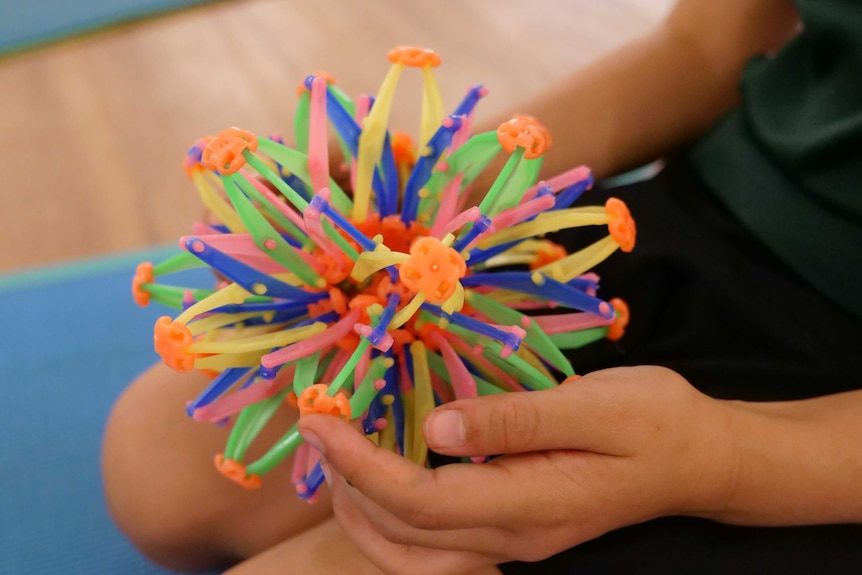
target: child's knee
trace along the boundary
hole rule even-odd
[[[188,489],[191,483],[188,477],[182,477],[184,466],[179,462],[185,454],[173,444],[174,421],[182,417],[182,398],[174,391],[166,393],[166,382],[181,386],[187,381],[162,381],[176,379],[175,375],[156,367],[131,385],[116,402],[106,427],[102,455],[102,470],[106,501],[111,515],[117,526],[138,549],[152,560],[166,567],[185,571],[204,570],[224,565],[207,533],[211,529],[202,510],[207,503],[196,498],[196,494]],[[188,387],[180,393],[189,393]]]

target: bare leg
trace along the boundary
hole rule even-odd
[[[213,457],[224,450],[229,430],[210,424],[193,422],[185,413],[184,405],[207,385],[206,379],[199,374],[179,375],[161,365],[150,369],[131,385],[117,401],[107,425],[104,442],[102,467],[108,506],[117,525],[142,552],[158,563],[171,568],[187,571],[224,567],[253,556],[317,524],[332,513],[328,493],[325,489],[315,506],[299,500],[288,478],[289,468],[284,463],[264,478],[263,487],[254,491],[246,491],[220,475],[214,467]],[[295,420],[294,412],[286,408],[278,411],[249,453],[250,458],[259,457]]]
[[[335,519],[331,518],[311,529],[291,539],[283,542],[231,569],[226,575],[282,575],[288,572],[295,573],[368,575],[382,575],[382,571],[369,562],[345,534]],[[495,567],[489,567],[469,575],[500,575],[500,571]]]

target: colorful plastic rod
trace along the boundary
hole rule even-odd
[[[442,62],[431,49],[400,46],[387,54],[392,66],[376,96],[362,96],[354,103],[324,74],[309,75],[300,86],[300,103],[294,125],[296,148],[287,147],[279,137],[264,138],[235,127],[196,142],[183,164],[213,222],[195,224],[191,234],[181,238],[179,254],[157,265],[141,263],[131,283],[134,300],[141,306],[154,302],[177,311],[156,321],[154,347],[168,365],[179,371],[201,370],[213,381],[186,409],[196,421],[231,425],[231,433],[223,453],[216,456],[216,468],[243,487],[256,489],[268,472],[293,455],[292,481],[300,498],[313,500],[323,479],[318,454],[303,442],[295,426],[281,430],[281,438],[252,460],[249,449],[279,410],[297,410],[299,417],[315,412],[359,422],[372,440],[423,465],[429,464],[421,430],[423,417],[437,405],[458,398],[549,388],[576,374],[564,351],[605,338],[620,339],[628,322],[629,310],[622,300],[605,300],[597,293],[598,277],[589,270],[617,250],[631,251],[637,238],[634,222],[622,201],[613,198],[603,206],[572,206],[594,183],[588,168],[580,166],[546,182],[537,181],[543,154],[552,144],[549,132],[533,117],[517,116],[491,132],[470,135],[472,110],[488,90],[474,86],[447,117],[432,71]],[[405,68],[418,68],[424,83],[418,138],[389,132],[388,119],[398,79]],[[588,224],[608,227],[609,235],[593,244],[569,249],[544,235]],[[326,133],[333,128],[350,163],[352,190],[345,190],[331,177]],[[195,287],[163,283],[170,274],[201,265],[213,269],[215,285]],[[482,175],[498,156],[504,166],[498,174]],[[480,181],[490,182],[485,189],[474,190]]]

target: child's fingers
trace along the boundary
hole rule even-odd
[[[597,385],[585,378],[580,381],[547,390],[522,393],[509,393],[453,402],[431,411],[424,423],[424,434],[429,447],[438,453],[454,456],[483,456],[563,449],[574,449],[612,455],[627,455],[631,447],[627,439],[626,426],[631,403],[624,394],[619,393],[621,386],[611,386],[608,381]]]
[[[505,525],[518,511],[515,504],[505,494],[519,490],[518,478],[499,466],[471,465],[452,465],[433,470],[425,469],[397,454],[377,447],[354,430],[348,424],[333,417],[308,415],[300,420],[299,429],[304,438],[322,452],[334,471],[341,475],[352,486],[373,502],[412,527],[429,530],[462,529],[478,526]]]
[[[414,546],[452,551],[468,551],[495,554],[502,548],[506,547],[507,533],[502,529],[494,527],[481,527],[451,530],[447,529],[437,530],[416,528],[369,499],[360,491],[347,483],[340,474],[331,471],[333,497],[337,501],[336,508],[340,515],[347,507],[353,512],[358,511],[367,522],[386,540],[399,545]],[[443,507],[443,497],[438,497],[428,505]]]
[[[466,572],[471,569],[487,566],[496,562],[478,554],[465,551],[444,551],[415,544],[396,543],[387,538],[360,508],[356,506],[348,496],[345,490],[350,489],[340,476],[333,478],[333,501],[339,523],[354,543],[370,560],[387,573],[409,573],[419,575],[424,574]]]

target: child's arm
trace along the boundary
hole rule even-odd
[[[738,81],[744,64],[753,56],[775,50],[793,35],[798,26],[795,10],[789,0],[730,0],[719,2],[706,2],[702,0],[682,0],[663,23],[647,36],[622,48],[582,70],[523,106],[520,111],[537,117],[549,128],[554,140],[552,151],[546,155],[543,171],[544,176],[555,175],[581,163],[590,166],[598,177],[610,175],[652,160],[702,133],[738,102]]]
[[[862,523],[862,443],[862,390],[843,393],[800,401],[759,403],[733,402],[729,405],[730,438],[734,441],[737,465],[730,492],[718,510],[704,516],[726,523],[745,525],[796,525],[830,523]]]

